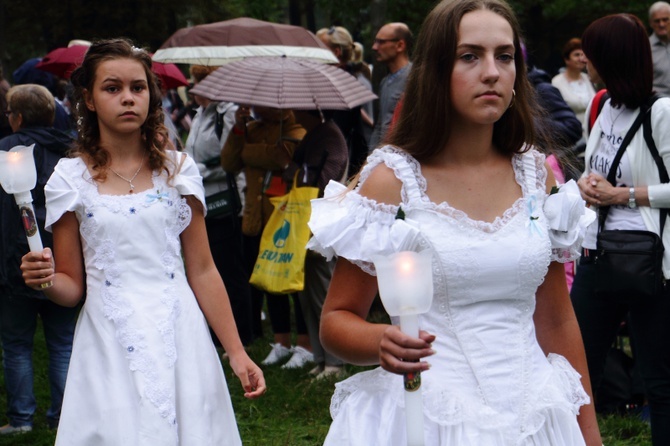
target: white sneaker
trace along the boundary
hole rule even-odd
[[[343,371],[343,366],[336,366],[326,365],[323,371],[317,375],[314,379],[319,380],[326,379],[332,377],[338,377],[338,378],[342,375]]]
[[[10,425],[11,424],[7,424],[7,425],[0,427],[0,435],[6,435],[22,433],[26,433],[32,431],[32,427],[28,425],[24,426],[15,427]]]
[[[264,365],[270,365],[275,364],[281,361],[291,355],[292,349],[285,347],[279,343],[269,345],[273,348],[268,355],[261,363]]]
[[[322,372],[324,371],[324,364],[318,364],[308,372],[308,375],[312,376],[316,376]]]
[[[300,346],[292,347],[293,354],[288,362],[280,367],[283,369],[301,368],[309,362],[314,362],[314,358],[313,354],[304,348]]]

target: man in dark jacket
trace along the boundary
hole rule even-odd
[[[546,72],[528,64],[528,79],[535,89],[539,105],[546,111],[546,115],[537,123],[540,130],[541,138],[538,142],[539,148],[546,153],[555,155],[566,179],[577,179],[583,170],[583,159],[577,155],[585,149],[582,138],[583,132],[582,124],[563,98],[559,90],[551,84],[551,78]]]
[[[9,423],[0,428],[0,435],[31,431],[36,405],[33,388],[32,349],[38,314],[42,320],[49,356],[49,375],[51,394],[51,405],[45,413],[50,427],[55,428],[58,424],[67,370],[71,352],[77,309],[62,307],[51,302],[42,293],[25,286],[20,269],[21,258],[29,249],[18,207],[13,197],[0,189],[0,335],[2,340]],[[66,153],[72,142],[69,136],[53,127],[56,106],[53,96],[45,87],[33,83],[12,87],[7,94],[7,110],[3,110],[14,133],[0,140],[0,150],[7,151],[18,145],[29,146],[34,144],[34,155],[37,172],[37,184],[32,193],[36,219],[45,246],[53,247],[52,235],[44,230],[46,214],[44,188],[57,163]]]
[[[544,123],[541,123],[542,128],[549,133],[549,136],[560,146],[571,148],[581,139],[583,133],[582,124],[568,105],[563,98],[559,90],[551,84],[551,77],[545,71],[529,65],[528,72],[528,78],[530,82],[534,87],[538,97],[538,102],[546,111],[548,116]]]

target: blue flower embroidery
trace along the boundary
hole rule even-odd
[[[91,212],[87,212],[86,215],[87,218],[93,218],[94,214]]]
[[[136,214],[136,209],[135,207],[131,207],[129,210],[130,213],[132,214]]]

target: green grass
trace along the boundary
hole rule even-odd
[[[251,401],[244,398],[239,382],[225,362],[225,372],[229,385],[241,436],[245,446],[313,446],[322,444],[330,424],[329,405],[336,378],[313,382],[308,375],[309,366],[298,370],[283,370],[277,366],[265,367],[264,371],[269,390],[261,399]],[[45,413],[49,398],[45,347],[41,329],[37,335],[34,358],[36,371],[35,385],[38,408],[32,433],[0,438],[0,446],[48,446],[54,444],[55,432],[47,429]],[[608,446],[651,446],[649,426],[633,417],[611,416],[599,419],[604,444]],[[250,356],[259,363],[269,351],[269,336],[267,340],[257,340],[250,348]],[[6,409],[6,393],[4,387],[4,378],[0,372],[0,412]],[[346,366],[345,371],[347,375],[361,371],[360,367]],[[5,424],[7,419],[3,416],[0,423]],[[270,334],[270,328],[266,326],[265,332]]]

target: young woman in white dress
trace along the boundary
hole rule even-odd
[[[73,72],[72,81],[76,89],[79,132],[79,140],[72,158],[61,160],[46,187],[47,223],[54,235],[54,252],[28,253],[22,260],[25,283],[35,288],[51,280],[54,284],[44,292],[53,302],[71,307],[87,296],[77,324],[56,445],[204,445],[241,444],[223,371],[206,325],[208,320],[229,356],[231,368],[243,384],[246,398],[257,398],[266,391],[263,373],[248,357],[238,337],[227,294],[210,254],[204,222],[204,189],[193,159],[168,149],[169,140],[163,121],[160,90],[151,69],[150,55],[122,38],[94,43],[88,51],[82,65]]]
[[[406,445],[402,374],[421,372],[425,445],[509,445],[602,446],[593,406],[581,338],[568,295],[562,262],[576,258],[579,252],[580,231],[593,219],[575,188],[547,196],[555,182],[540,153],[531,147],[536,135],[532,123],[536,109],[519,44],[519,26],[509,6],[501,0],[444,0],[427,16],[419,36],[400,118],[384,146],[371,154],[353,191],[331,182],[323,199],[314,201],[310,226],[314,236],[309,246],[327,256],[339,256],[323,311],[320,336],[325,347],[349,363],[381,366],[338,383],[331,404],[332,423],[326,445]],[[371,255],[426,248],[433,249],[434,302],[428,313],[419,316],[420,334],[417,339],[403,334],[398,326],[367,322],[366,318],[378,288]],[[561,206],[571,213],[561,226]]]

